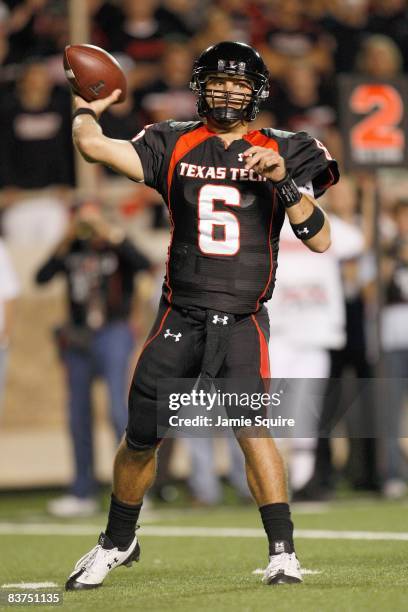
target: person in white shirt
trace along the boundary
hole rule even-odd
[[[4,393],[7,356],[11,334],[16,300],[19,293],[19,283],[4,242],[0,237],[0,409]]]
[[[396,226],[396,235],[387,249],[382,264],[382,272],[384,287],[384,305],[381,322],[381,337],[384,356],[384,373],[386,378],[392,379],[387,386],[389,392],[388,409],[382,416],[384,420],[381,430],[387,432],[383,439],[383,478],[382,491],[386,498],[396,499],[405,496],[408,488],[406,480],[407,468],[407,461],[404,462],[400,447],[401,430],[408,389],[407,385],[408,371],[408,200],[403,200],[396,203],[394,210],[394,219]]]
[[[303,379],[297,384],[296,397],[291,396],[290,416],[294,418],[297,425],[297,431],[306,436],[317,428],[320,406],[315,406],[316,410],[306,404],[306,398],[317,391],[312,379],[324,379],[330,375],[330,349],[342,349],[345,343],[345,320],[344,297],[339,262],[358,256],[364,251],[364,240],[362,232],[356,227],[345,222],[335,215],[329,215],[332,230],[331,235],[332,245],[324,254],[317,257],[315,253],[306,250],[293,234],[289,225],[285,222],[281,232],[278,270],[274,298],[267,303],[271,332],[269,346],[269,353],[272,379],[286,378]],[[292,491],[300,490],[313,474],[316,440],[311,434],[310,437],[297,437],[290,441],[289,477]]]

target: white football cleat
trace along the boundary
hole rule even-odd
[[[65,585],[65,590],[79,590],[96,588],[102,585],[104,579],[109,572],[119,566],[124,565],[131,568],[133,561],[139,561],[140,553],[140,548],[136,535],[127,549],[122,551],[115,547],[109,538],[103,533],[101,533],[97,545],[77,562]]]
[[[284,584],[301,583],[302,581],[301,570],[300,565],[295,553],[289,553],[283,552],[283,553],[270,556],[270,561],[264,573],[262,580],[263,583],[268,585],[275,584]]]

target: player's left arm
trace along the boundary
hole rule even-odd
[[[317,201],[309,194],[300,193],[298,202],[286,206],[286,211],[290,222],[296,234],[310,250],[317,252],[324,252],[331,246],[330,228],[330,224],[328,219],[324,212],[318,205]],[[247,169],[253,169],[256,173],[265,177],[271,180],[278,185],[282,183],[288,175],[284,158],[277,152],[272,149],[257,146],[253,146],[246,150],[244,154]],[[307,238],[308,233],[313,233],[313,228],[321,226],[311,238]]]

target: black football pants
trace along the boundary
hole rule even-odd
[[[159,380],[165,378],[196,378],[200,374],[206,341],[205,311],[182,309],[171,305],[162,297],[156,320],[145,344],[135,370],[129,394],[129,408],[126,440],[129,448],[135,450],[147,450],[155,447],[160,441],[157,435],[157,385]],[[269,378],[269,359],[268,355],[269,321],[266,308],[262,306],[256,314],[240,315],[231,327],[226,354],[217,376],[221,378]]]

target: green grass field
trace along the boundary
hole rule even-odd
[[[303,585],[268,587],[261,584],[259,576],[252,572],[266,564],[266,542],[259,530],[260,524],[257,509],[250,507],[227,507],[206,511],[164,507],[146,512],[139,532],[142,551],[141,561],[130,568],[119,568],[109,575],[103,587],[93,591],[63,594],[65,610],[140,610],[185,612],[211,610],[223,612],[276,610],[329,611],[389,610],[408,611],[408,504],[403,502],[384,502],[368,498],[363,500],[347,500],[306,510],[305,506],[294,507],[293,512],[296,527],[303,536],[297,539],[297,551],[303,567],[318,573],[305,574]],[[104,528],[105,516],[66,522],[50,519],[44,512],[44,496],[1,496],[0,501],[0,584],[50,581],[62,586],[77,559],[95,545],[99,530]],[[329,539],[317,538],[313,530],[367,532],[356,539],[339,539],[332,532]],[[240,528],[245,537],[226,535],[224,529]],[[394,541],[379,532],[393,532]],[[200,535],[188,535],[195,527]],[[19,606],[20,610],[29,610],[29,606]],[[35,609],[47,609],[44,605]]]

